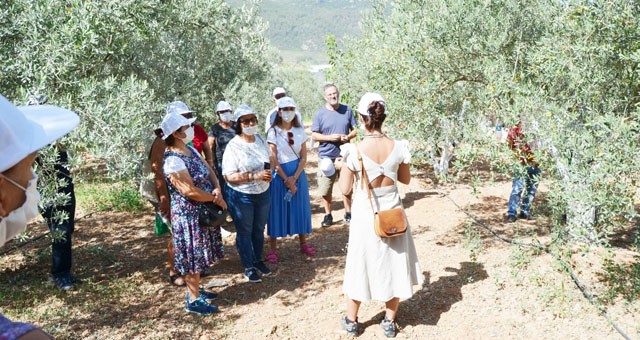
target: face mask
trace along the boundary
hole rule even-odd
[[[292,111],[282,111],[281,116],[283,120],[287,122],[291,122],[295,117],[296,116],[295,111],[291,110]]]
[[[249,127],[243,127],[242,130],[244,134],[251,136],[256,134],[258,130],[258,128],[257,124]]]
[[[40,195],[36,188],[37,186],[37,175],[32,171],[33,177],[28,183],[27,188],[24,188],[5,177],[10,182],[24,190],[26,195],[25,203],[20,207],[10,212],[8,216],[0,219],[0,246],[25,230],[28,223],[38,215],[38,205],[40,201]]]
[[[194,131],[193,127],[188,127],[184,132],[186,135],[186,137],[181,139],[186,145],[194,139]]]
[[[219,113],[220,120],[226,123],[228,123],[231,119],[231,114],[229,112]]]

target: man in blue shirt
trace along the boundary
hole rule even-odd
[[[336,160],[341,164],[340,150],[340,146],[347,143],[356,136],[357,132],[355,128],[357,126],[357,122],[351,109],[347,106],[339,103],[339,92],[337,88],[334,84],[328,84],[324,86],[323,93],[326,104],[315,112],[313,122],[311,127],[313,139],[319,143],[318,151],[319,159],[319,170],[317,175],[318,191],[323,199],[323,206],[325,211],[325,215],[321,225],[327,227],[333,224],[333,219],[331,213],[332,189],[338,173],[335,168]],[[351,219],[351,196],[343,196],[345,212],[344,222],[349,223]],[[328,163],[330,169],[320,165]],[[324,162],[323,159],[329,159]]]

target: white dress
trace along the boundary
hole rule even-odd
[[[392,238],[380,238],[375,233],[373,225],[373,212],[367,194],[366,187],[361,187],[361,172],[355,144],[346,144],[341,147],[341,154],[347,167],[354,171],[355,179],[351,221],[349,229],[349,237],[343,288],[344,293],[351,299],[361,301],[377,300],[386,302],[395,297],[403,299],[410,298],[413,294],[413,286],[422,284],[424,279],[418,261],[410,225],[404,235]],[[410,163],[409,146],[407,140],[397,140],[392,151],[382,164],[375,163],[362,153],[363,164],[367,172],[368,179],[372,180],[381,175],[386,176],[397,182],[397,173],[400,163]],[[396,185],[372,189],[373,206],[383,210],[401,207],[402,203]]]

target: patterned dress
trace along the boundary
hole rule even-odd
[[[174,247],[174,270],[182,275],[189,274],[194,274],[202,272],[216,262],[222,259],[224,255],[223,244],[219,227],[212,228],[200,227],[198,219],[201,202],[191,200],[178,191],[169,179],[169,175],[165,175],[169,191],[171,203],[171,218]],[[191,156],[186,155],[169,150],[165,151],[164,158],[175,156],[181,159],[185,164],[194,185],[203,190],[209,192],[213,191],[213,186],[210,181],[208,168],[196,150],[192,147],[188,146],[191,152]]]

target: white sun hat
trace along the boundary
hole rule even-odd
[[[254,110],[252,108],[245,104],[241,104],[236,110],[234,113],[234,117],[236,122],[238,122],[241,117],[246,115],[255,114]]]
[[[272,96],[275,98],[276,95],[281,94],[286,94],[286,90],[282,87],[277,87],[273,89]]]
[[[386,103],[382,96],[380,95],[381,94],[368,92],[363,95],[360,100],[356,109],[356,111],[360,113],[361,115],[365,115],[367,116],[369,115],[368,111],[368,107],[373,101],[381,102],[386,109]]]
[[[336,170],[333,161],[329,158],[322,158],[319,162],[318,166],[320,170],[325,177],[330,177],[334,175]]]
[[[53,142],[73,130],[79,123],[79,117],[76,113],[60,107],[48,105],[15,106],[0,94],[0,173],[12,167],[30,154]]]
[[[175,101],[168,104],[166,111],[167,114],[175,114],[180,115],[190,113],[195,113],[196,111],[189,109],[189,108],[184,102],[180,101]]]
[[[228,102],[224,101],[219,101],[216,107],[216,112],[229,111],[233,111],[232,108],[232,107]]]
[[[297,107],[295,102],[293,98],[284,96],[286,97],[284,97],[280,98],[277,103],[279,109],[280,108],[292,107],[296,108]]]
[[[162,140],[167,138],[173,133],[183,126],[191,125],[196,119],[195,117],[188,119],[184,117],[180,114],[171,113],[167,113],[163,118],[161,123],[161,127],[163,134]]]

